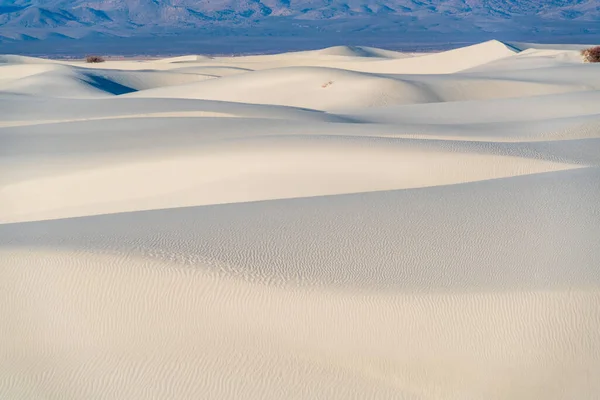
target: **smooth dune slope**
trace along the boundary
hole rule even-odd
[[[109,62],[93,65],[1,55],[0,59],[0,399],[457,399],[594,399],[600,397],[600,237],[600,67],[583,63],[576,50],[529,47],[520,53],[516,47],[494,41],[446,52],[416,55],[364,47],[342,47],[277,55],[237,57],[184,56],[161,60]]]
[[[320,110],[340,112],[348,109],[369,108],[396,105],[512,98],[594,90],[600,87],[600,79],[595,68],[582,69],[569,66],[562,69],[505,72],[479,73],[447,75],[420,75],[378,74],[319,67],[289,67],[257,71],[201,81],[193,84],[163,87],[126,94],[126,97],[183,98],[241,102],[255,104],[273,104],[296,107],[315,108]]]

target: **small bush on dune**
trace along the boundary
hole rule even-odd
[[[600,62],[600,46],[596,46],[596,47],[589,48],[581,51],[581,53],[583,57],[585,62],[589,62],[594,63]]]
[[[101,63],[105,61],[104,58],[103,58],[99,56],[89,56],[86,58],[86,62],[89,63]]]

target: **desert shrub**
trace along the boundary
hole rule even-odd
[[[581,53],[584,59],[584,61],[593,63],[600,62],[600,46],[596,46],[596,47],[589,48],[581,51]]]
[[[87,56],[86,58],[86,62],[89,63],[101,63],[105,61],[104,58],[103,58],[99,56]]]

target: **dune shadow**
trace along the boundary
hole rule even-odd
[[[138,91],[133,88],[123,85],[101,76],[95,75],[86,75],[86,81],[91,85],[101,90],[114,95],[119,95],[131,93]]]

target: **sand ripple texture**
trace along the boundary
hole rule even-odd
[[[144,61],[110,61],[99,65],[0,55],[0,399],[428,399],[599,399],[600,391],[600,66],[583,63],[578,53],[565,47],[519,50],[493,41],[442,53],[408,54],[369,48],[345,47],[276,55],[227,58],[190,56]]]

